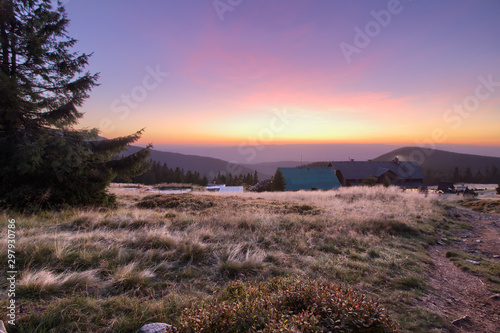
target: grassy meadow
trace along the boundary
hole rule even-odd
[[[114,187],[110,190],[118,196],[120,206],[116,209],[72,209],[44,212],[29,216],[8,212],[1,212],[2,236],[6,231],[7,219],[16,219],[17,311],[16,326],[8,328],[10,332],[133,332],[146,323],[157,322],[174,323],[183,309],[198,301],[214,297],[220,289],[237,280],[261,282],[277,277],[291,276],[299,279],[327,281],[353,289],[382,305],[401,332],[422,332],[446,326],[446,322],[437,315],[417,306],[416,300],[428,290],[424,271],[432,264],[425,248],[436,242],[434,230],[447,220],[442,206],[436,197],[402,192],[396,187],[344,188],[338,191],[314,192],[300,192],[244,193],[230,196],[211,193],[195,193],[175,195],[162,195]],[[7,236],[0,239],[0,248],[7,249]],[[7,253],[2,249],[0,261],[7,262]],[[1,308],[7,307],[6,297],[2,294]],[[6,280],[2,277],[2,293],[5,294]],[[2,320],[8,320],[2,311]]]

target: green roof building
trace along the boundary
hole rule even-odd
[[[341,188],[341,185],[332,167],[299,167],[297,168],[279,168],[285,179],[285,191],[314,190],[329,190]]]

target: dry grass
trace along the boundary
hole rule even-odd
[[[135,190],[113,189],[122,204],[118,210],[73,210],[43,213],[36,216],[11,216],[4,212],[1,220],[15,217],[18,222],[17,253],[20,292],[33,298],[24,315],[20,315],[18,329],[28,331],[45,321],[51,321],[55,331],[63,331],[62,325],[80,315],[94,318],[95,332],[115,331],[133,331],[146,322],[171,319],[178,315],[177,309],[188,304],[190,300],[208,297],[231,281],[237,279],[261,281],[277,276],[291,275],[311,279],[324,279],[359,289],[387,306],[405,331],[407,322],[422,321],[422,310],[412,305],[412,300],[426,290],[426,284],[422,277],[429,260],[425,247],[434,241],[434,228],[443,216],[436,197],[401,192],[398,188],[344,188],[339,191],[278,193],[246,193],[231,195],[198,192],[190,194],[157,196]],[[113,316],[101,313],[112,309],[94,310],[95,305],[115,304],[118,294],[121,302],[157,304],[158,300],[168,300],[169,304],[161,303],[168,313],[160,309],[136,308],[134,318],[126,321],[121,315]],[[68,302],[76,302],[83,313],[60,318],[54,312]],[[423,327],[438,325],[429,318]],[[60,319],[47,319],[50,313]],[[44,315],[36,315],[32,311],[43,311]],[[38,297],[49,302],[34,301]],[[4,239],[0,246],[7,248]],[[7,259],[3,253],[0,260]]]
[[[462,205],[473,210],[478,212],[491,213],[500,214],[500,200],[473,200],[475,201],[464,202]]]
[[[101,281],[99,277],[99,270],[88,270],[81,272],[68,272],[57,274],[45,269],[37,271],[24,270],[21,275],[18,285],[18,292],[20,296],[28,297],[35,295],[41,295],[45,296],[50,295],[55,295],[63,293],[73,292],[77,290],[87,290],[90,288],[96,288]]]
[[[151,279],[155,277],[155,274],[149,269],[145,269],[143,270],[138,267],[139,266],[137,262],[131,262],[124,266],[119,266],[116,270],[112,277],[114,284],[124,289],[125,290],[137,288],[143,288],[147,287]]]

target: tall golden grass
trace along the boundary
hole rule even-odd
[[[117,210],[73,209],[28,216],[6,212],[1,213],[3,222],[14,214],[18,225],[17,242],[20,298],[27,300],[28,308],[19,318],[19,326],[27,330],[41,324],[64,303],[79,302],[83,313],[98,323],[94,331],[103,332],[112,327],[138,328],[146,321],[167,321],[177,315],[174,304],[187,305],[191,299],[205,298],[235,279],[262,281],[277,276],[294,276],[309,279],[324,279],[357,288],[386,305],[400,323],[402,330],[419,330],[410,322],[433,321],[436,316],[412,305],[412,300],[425,291],[426,285],[423,273],[430,261],[425,247],[434,242],[434,229],[443,219],[443,211],[436,196],[402,192],[397,187],[343,188],[337,191],[249,193],[231,195],[197,192],[179,197],[185,204],[176,208],[158,207],[151,209],[136,206],[153,194],[115,187],[110,190],[119,196],[120,206]],[[125,313],[116,316],[111,313],[93,315],[89,304],[117,304],[101,300],[115,300],[118,295],[132,304],[168,299],[172,303],[168,314],[155,306],[154,310],[138,308],[135,319],[123,325]],[[53,323],[55,331],[62,331],[61,325],[75,319],[76,314],[65,314]],[[204,206],[192,206],[196,200],[204,200]],[[0,241],[0,247],[5,249],[7,244],[4,236]],[[34,313],[42,309],[45,315]],[[3,253],[0,260],[7,262]]]

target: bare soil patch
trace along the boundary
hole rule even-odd
[[[458,223],[460,227],[450,229],[442,234],[438,244],[429,248],[429,254],[434,263],[427,274],[433,291],[421,298],[421,306],[439,314],[450,322],[449,332],[488,332],[495,333],[500,331],[500,296],[493,291],[498,288],[498,283],[465,266],[460,269],[446,256],[452,253],[461,253],[473,255],[481,261],[470,260],[466,265],[480,265],[483,259],[497,266],[500,256],[500,214],[482,213],[460,208],[450,208],[449,213],[453,221]]]

